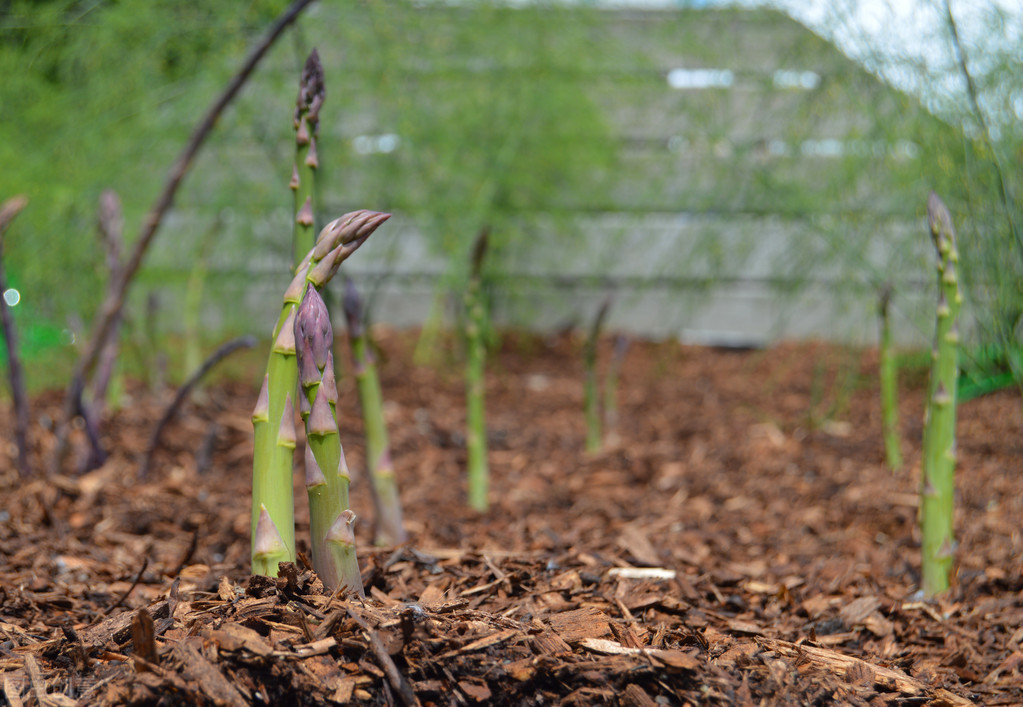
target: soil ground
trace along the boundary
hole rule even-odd
[[[393,451],[411,540],[401,547],[372,547],[372,504],[363,477],[352,484],[366,600],[326,595],[301,558],[278,580],[248,577],[253,385],[222,384],[205,388],[172,423],[143,483],[135,479],[152,427],[170,396],[139,393],[103,426],[110,459],[94,472],[20,481],[9,445],[0,452],[0,691],[8,705],[207,704],[635,705],[760,704],[1023,704],[1023,407],[1018,390],[998,393],[960,405],[956,574],[952,590],[935,600],[919,599],[919,540],[916,522],[923,377],[904,378],[900,409],[907,467],[897,474],[884,467],[876,386],[876,354],[803,343],[747,353],[637,342],[628,350],[620,380],[620,419],[603,452],[584,452],[580,342],[508,336],[490,364],[487,386],[492,510],[480,515],[465,508],[463,385],[456,366],[414,366],[412,336],[383,332],[381,370]],[[362,469],[361,423],[353,384],[340,370],[342,438],[353,471]],[[33,400],[36,422],[58,414],[58,394]],[[32,439],[40,469],[53,439],[36,424]],[[296,487],[299,544],[308,526],[302,487]]]

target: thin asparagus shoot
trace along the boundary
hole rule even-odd
[[[484,389],[486,354],[487,309],[482,288],[482,267],[488,244],[488,230],[482,229],[473,248],[470,277],[465,295],[465,336],[467,351],[466,376],[466,399],[468,500],[470,507],[478,511],[488,510],[489,474],[485,414]]]
[[[362,299],[353,282],[348,279],[343,301],[354,365],[354,373],[359,392],[364,422],[366,443],[366,465],[371,483],[376,514],[374,543],[378,545],[391,546],[406,542],[408,538],[404,525],[400,497],[389,446],[388,433],[383,412],[382,393],[374,355],[369,344],[369,338],[364,324]]]
[[[606,444],[611,447],[615,447],[619,442],[619,409],[618,392],[620,375],[624,360],[630,345],[630,338],[624,334],[618,334],[615,338],[615,343],[611,359],[605,375],[604,392],[604,419]]]
[[[294,438],[294,418],[293,395],[297,391],[298,373],[294,333],[294,317],[307,289],[323,287],[341,265],[390,215],[360,209],[328,223],[320,233],[314,246],[300,263],[299,270],[284,294],[281,312],[272,335],[272,344],[263,385],[254,413],[253,494],[251,525],[253,574],[276,575],[279,561],[295,561],[293,493],[292,489]]]
[[[928,200],[928,219],[931,235],[938,257],[938,299],[936,311],[936,326],[929,391],[924,423],[922,462],[920,523],[922,534],[922,591],[925,596],[933,596],[948,588],[954,559],[955,545],[953,528],[956,449],[955,431],[958,366],[958,316],[962,302],[957,273],[958,256],[956,238],[951,215],[939,197],[932,192]]]
[[[364,593],[356,554],[353,527],[355,516],[349,508],[349,473],[341,443],[336,414],[337,391],[333,363],[333,331],[328,310],[322,298],[315,288],[309,287],[298,310],[294,323],[299,381],[308,403],[305,419],[306,437],[306,482],[310,512],[310,526],[313,568],[330,591],[340,586],[360,595]]]
[[[602,437],[599,386],[597,370],[597,353],[599,338],[611,304],[611,297],[607,296],[602,302],[595,316],[584,346],[584,362],[585,370],[584,393],[584,408],[586,424],[586,452],[591,453],[598,453],[602,446]]]
[[[879,348],[879,368],[881,403],[883,436],[887,465],[894,472],[900,471],[903,464],[899,426],[897,376],[897,363],[892,342],[890,315],[890,306],[893,289],[889,282],[881,290],[879,300],[879,319],[880,325]]]
[[[294,117],[294,126],[296,143],[295,160],[289,185],[294,195],[293,263],[297,266],[304,255],[314,245],[315,207],[315,178],[319,166],[317,145],[319,114],[326,95],[323,69],[317,52],[314,48],[306,60],[301,76]]]

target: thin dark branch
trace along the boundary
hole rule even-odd
[[[348,613],[366,633],[370,642],[370,647],[380,667],[384,672],[391,686],[397,693],[404,705],[408,707],[420,704],[409,683],[397,668],[382,642],[377,632],[370,627],[366,621],[349,606]]]
[[[54,475],[59,471],[67,445],[67,428],[75,413],[75,404],[88,376],[95,366],[101,349],[123,308],[126,293],[140,266],[147,250],[166,213],[172,206],[176,193],[194,158],[213,129],[221,114],[239,92],[260,61],[283,32],[313,0],[295,0],[277,20],[257,46],[251,51],[243,65],[194,130],[188,142],[172,168],[162,191],[144,220],[141,233],[128,260],[116,279],[101,307],[97,323],[85,351],[76,363],[66,395],[62,417],[58,424],[57,441],[49,471]]]
[[[236,350],[253,347],[256,343],[255,337],[246,335],[232,340],[219,347],[189,378],[179,389],[176,395],[153,430],[148,446],[139,468],[138,477],[141,481],[147,477],[152,456],[160,444],[160,440],[163,430],[177,412],[181,405],[197,384],[209,371],[221,361]]]
[[[121,262],[121,254],[123,247],[123,213],[120,199],[115,191],[107,189],[100,195],[98,230],[105,251],[108,274],[108,289],[112,288],[124,266]],[[118,314],[113,321],[106,339],[101,344],[96,370],[92,382],[92,407],[97,425],[103,414],[106,394],[119,351],[118,336],[123,314]]]
[[[115,609],[123,603],[134,589],[139,583],[144,573],[148,566],[148,558],[144,558],[142,565],[139,570],[129,588],[121,595],[119,599],[104,612],[105,616],[110,614]]]
[[[4,232],[11,221],[27,204],[27,198],[19,195],[8,199],[0,209],[0,318],[7,347],[8,373],[12,394],[15,416],[15,435],[18,452],[18,470],[23,479],[31,474],[28,453],[29,404],[24,381],[23,369],[18,351],[17,334],[15,324],[4,295],[7,289],[7,284],[3,261]]]
[[[164,576],[176,578],[192,558],[197,547],[200,527],[193,528],[193,533],[188,547],[176,566],[169,572]]]
[[[992,159],[1000,191],[1000,197],[1002,205],[1009,228],[1019,248],[1023,249],[1023,238],[1017,229],[1012,210],[1013,199],[1005,179],[1001,162],[992,140],[990,128],[979,101],[979,95],[974,79],[968,68],[966,53],[959,36],[957,24],[952,13],[950,0],[945,0],[946,19],[955,51],[958,65],[966,84],[968,94],[973,111],[981,129],[981,134]]]
[[[83,418],[85,425],[85,430],[90,446],[90,453],[80,471],[84,473],[100,467],[106,462],[108,456],[102,445],[99,428],[99,414],[95,408],[90,406],[81,395],[78,400],[78,413]]]

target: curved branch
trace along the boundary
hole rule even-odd
[[[200,380],[217,364],[236,350],[253,347],[256,343],[256,339],[251,336],[242,336],[226,343],[216,350],[189,378],[180,388],[154,429],[138,471],[138,479],[146,479],[153,452],[159,447],[162,431],[176,413],[185,399]]]
[[[173,166],[162,191],[143,221],[142,231],[127,262],[117,275],[100,309],[99,318],[85,351],[76,363],[65,397],[63,412],[57,431],[57,441],[50,467],[51,474],[58,473],[67,445],[67,427],[76,413],[76,402],[81,394],[86,379],[95,366],[102,346],[123,308],[126,293],[140,266],[147,250],[165,215],[172,205],[177,191],[191,164],[222,113],[239,92],[260,61],[283,32],[313,0],[295,0],[276,21],[258,45],[251,51],[243,65],[195,128],[188,142]]]

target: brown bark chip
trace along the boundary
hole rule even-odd
[[[1023,514],[1023,407],[1018,390],[1001,392],[959,404],[955,582],[942,597],[919,599],[918,472],[925,377],[907,369],[900,395],[907,472],[885,469],[876,386],[877,354],[803,343],[741,353],[636,341],[623,364],[616,444],[602,453],[585,454],[577,342],[508,336],[491,361],[486,382],[492,509],[481,515],[464,505],[464,387],[457,371],[415,365],[415,336],[376,330],[393,458],[411,540],[396,548],[370,545],[373,510],[369,491],[353,483],[350,503],[362,520],[355,535],[367,599],[328,595],[302,560],[286,566],[281,577],[250,577],[251,408],[258,390],[246,383],[209,384],[204,401],[187,403],[167,428],[145,483],[133,481],[138,458],[164,403],[130,382],[131,403],[103,421],[107,464],[85,476],[21,480],[11,446],[0,445],[0,698],[9,705],[246,704],[471,706],[488,705],[908,705],[1023,704],[1023,546],[1018,523]],[[364,469],[362,424],[351,381],[343,379],[337,407],[348,464]],[[210,467],[200,475],[195,442],[214,423],[221,429]],[[299,483],[296,523],[297,551],[308,553],[308,515]],[[32,408],[53,419],[60,413],[60,395],[41,395]],[[39,428],[35,463],[53,448],[52,434]],[[0,404],[0,429],[13,429],[9,410]]]

